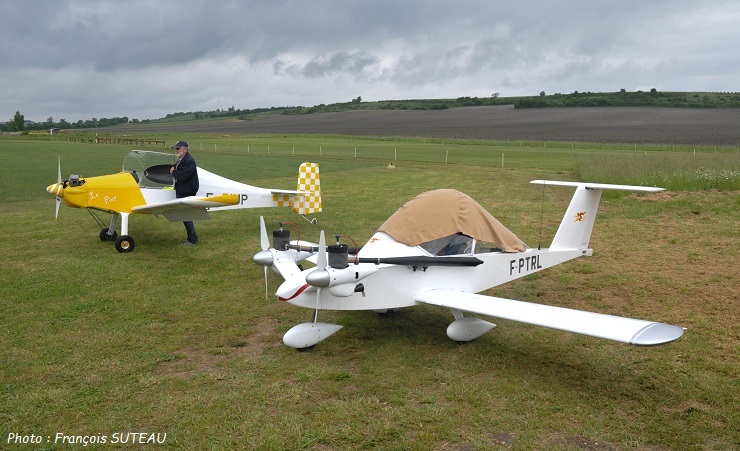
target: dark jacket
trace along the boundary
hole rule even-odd
[[[196,163],[194,159],[189,152],[186,152],[180,161],[176,163],[174,172],[176,197],[179,198],[196,195],[199,188],[199,182]]]

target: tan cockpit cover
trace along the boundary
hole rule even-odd
[[[480,241],[492,243],[507,252],[521,252],[525,250],[524,243],[468,195],[452,189],[440,189],[421,193],[402,206],[377,229],[386,233],[399,242],[410,246],[414,246],[457,233],[461,233]]]

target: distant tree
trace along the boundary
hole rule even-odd
[[[13,124],[15,131],[24,131],[25,127],[25,122],[24,115],[23,115],[18,111],[16,111],[13,121]]]
[[[495,99],[499,97],[499,92],[494,92],[491,94],[491,98]]]
[[[543,97],[547,95],[546,94],[545,91],[541,91],[539,95]]]
[[[655,88],[651,88],[651,91],[649,92],[653,93],[657,93],[657,89]]]
[[[353,102],[351,103],[356,104],[361,103],[362,99],[361,96],[359,96],[351,101]]]

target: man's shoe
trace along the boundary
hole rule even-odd
[[[186,240],[182,242],[182,245],[187,246],[193,246],[197,244],[194,242],[188,241],[190,240]]]

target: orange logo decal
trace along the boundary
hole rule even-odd
[[[580,222],[584,221],[584,217],[586,213],[585,211],[583,212],[578,212],[575,217],[575,222]]]

